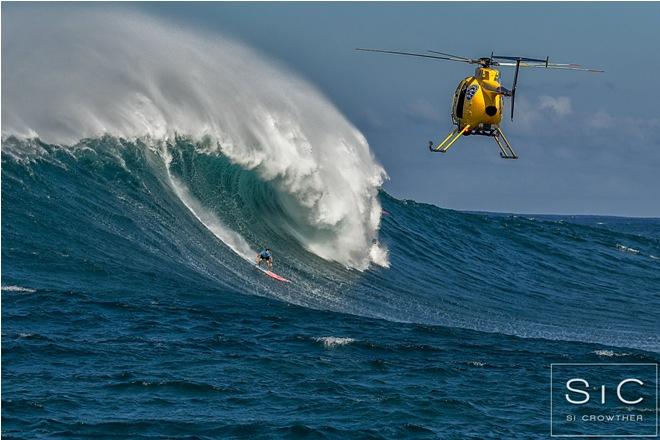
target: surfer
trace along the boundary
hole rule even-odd
[[[273,257],[270,248],[266,248],[257,254],[256,259],[257,266],[259,266],[262,261],[266,261],[268,266],[268,270],[272,271]]]

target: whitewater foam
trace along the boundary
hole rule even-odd
[[[315,341],[321,343],[324,347],[329,348],[333,348],[350,344],[356,341],[352,338],[327,336],[329,337],[318,337],[314,338]]]
[[[635,254],[639,254],[640,252],[639,250],[634,248],[630,247],[620,244],[616,244],[616,248],[621,251],[630,253]]]
[[[623,352],[616,352],[612,350],[599,349],[592,352],[592,353],[602,357],[620,357],[627,356],[631,353]]]
[[[96,10],[63,14],[53,11],[34,15],[28,10],[12,13],[2,32],[13,39],[3,50],[3,60],[2,105],[3,136],[39,137],[47,142],[71,145],[84,138],[108,134],[129,139],[142,138],[165,140],[181,133],[196,140],[211,139],[203,146],[203,153],[222,155],[244,168],[254,171],[288,197],[284,207],[294,222],[291,226],[303,247],[325,259],[336,261],[352,268],[365,269],[372,263],[387,266],[387,252],[377,241],[381,213],[378,190],[386,177],[385,171],[375,160],[364,137],[321,93],[301,79],[242,45],[223,37],[199,34],[142,16],[133,11],[120,14]]]
[[[30,288],[12,285],[7,285],[9,286],[2,286],[1,289],[2,291],[20,293],[32,293],[36,292],[36,290]]]
[[[468,365],[476,367],[484,367],[485,365],[485,363],[481,361],[471,361],[467,362]]]

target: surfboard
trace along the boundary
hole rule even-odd
[[[278,280],[278,281],[290,283],[291,281],[271,271],[262,268],[258,266],[254,266],[258,269],[265,274],[269,276],[274,279]]]

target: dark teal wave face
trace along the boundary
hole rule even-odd
[[[384,241],[391,247],[392,269],[398,273],[390,278],[396,285],[392,290],[426,292],[423,297],[441,304],[452,325],[524,336],[597,342],[658,350],[658,329],[654,311],[659,310],[660,262],[657,258],[660,244],[656,220],[638,220],[634,231],[628,232],[630,220],[611,218],[582,219],[578,224],[569,219],[507,215],[469,214],[443,210],[433,206],[400,201],[384,196],[384,207],[392,213],[383,223]],[[429,311],[438,309],[429,304]]]
[[[660,345],[657,316],[660,305],[660,221],[590,217],[535,217],[461,213],[380,194],[384,210],[379,240],[389,248],[390,268],[373,267],[363,273],[322,259],[307,249],[308,223],[295,216],[293,196],[278,192],[277,181],[267,182],[222,157],[205,154],[202,146],[181,138],[164,147],[173,155],[168,169],[158,150],[141,143],[106,137],[66,148],[34,141],[4,139],[2,161],[2,233],[3,433],[30,438],[42,436],[115,437],[165,436],[346,437],[547,438],[547,394],[548,365],[553,362],[657,362]],[[173,175],[202,206],[255,249],[267,245],[275,251],[276,271],[294,282],[284,285],[264,276],[205,227],[174,190],[169,174]]]
[[[169,170],[198,202],[228,229],[241,235],[253,250],[267,245],[275,251],[278,272],[295,282],[285,288],[262,278],[198,220],[173,189],[157,149],[108,137],[84,141],[73,149],[8,139],[3,158],[3,238],[10,246],[3,246],[3,274],[8,283],[18,282],[21,269],[30,273],[30,287],[59,287],[123,288],[127,279],[147,286],[156,278],[168,279],[175,286],[181,278],[197,280],[205,287],[220,285],[243,293],[270,296],[299,305],[397,321],[441,325],[530,337],[582,341],[656,350],[660,347],[654,311],[659,310],[660,262],[660,239],[657,220],[633,220],[589,218],[571,219],[460,213],[410,201],[399,201],[382,192],[381,199],[385,210],[379,239],[390,249],[391,268],[374,267],[362,273],[322,259],[307,250],[302,231],[309,223],[292,215],[293,195],[277,192],[277,181],[265,182],[253,172],[242,169],[223,157],[200,153],[201,147],[181,138],[167,148],[172,156]],[[20,159],[12,152],[36,150]]]

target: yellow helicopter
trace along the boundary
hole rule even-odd
[[[511,97],[511,119],[513,119],[516,89],[520,68],[540,68],[594,72],[604,72],[600,70],[583,68],[576,64],[566,64],[550,63],[549,58],[543,59],[493,55],[476,59],[472,59],[464,57],[436,51],[426,51],[429,53],[420,53],[361,48],[355,50],[421,57],[435,59],[454,61],[478,65],[473,76],[467,77],[460,82],[454,94],[452,104],[452,121],[456,128],[441,142],[435,146],[433,142],[429,141],[429,149],[433,152],[445,153],[461,136],[474,135],[480,135],[493,137],[500,148],[500,156],[505,159],[514,159],[518,158],[501,129],[500,124],[503,112],[503,97]],[[499,81],[500,77],[499,71],[493,67],[515,67],[513,85],[511,90],[502,87]]]

